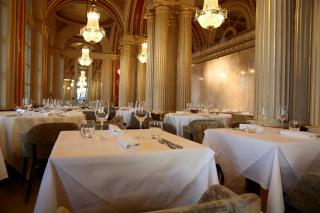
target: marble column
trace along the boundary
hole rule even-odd
[[[138,60],[137,67],[137,95],[136,100],[139,101],[145,101],[146,93],[145,88],[146,90],[146,63],[142,63],[139,61]]]
[[[191,101],[191,73],[192,55],[191,57],[192,51],[192,28],[191,23],[193,16],[193,14],[191,10],[187,8],[181,8],[179,15],[178,43],[177,73],[177,77],[176,110],[184,110],[186,103]]]
[[[121,48],[120,63],[120,67],[121,73],[120,71],[119,100],[119,106],[127,106],[128,102],[134,102],[135,100],[134,94],[135,94],[134,82],[134,78],[137,60],[137,52],[134,39],[133,36],[129,35],[125,35],[122,40]]]
[[[289,105],[289,88],[290,84],[289,75],[291,68],[291,56],[292,28],[293,25],[292,20],[293,15],[292,2],[291,0],[285,0],[281,1],[275,0],[257,0],[256,13],[256,39],[255,44],[256,51],[256,56],[255,60],[256,64],[256,113],[263,107],[267,110],[269,122],[273,124],[278,124],[277,117],[278,110],[280,105]]]
[[[147,51],[146,74],[146,82],[145,95],[145,99],[146,109],[150,111],[154,110],[153,109],[153,85],[154,65],[154,48],[155,28],[155,17],[154,12],[149,12],[147,16],[147,46],[148,44]]]
[[[168,87],[167,87],[169,79],[168,70],[168,55],[167,50],[168,46],[168,35],[169,13],[169,7],[166,5],[160,5],[155,8],[155,32],[154,55],[154,80],[153,85],[154,83],[153,92],[153,112],[162,112],[168,110],[168,108],[166,105],[166,101],[168,93]]]
[[[311,64],[311,85],[310,90],[311,88],[310,105],[310,124],[314,126],[320,126],[320,59],[320,7],[320,3],[318,0],[314,0],[313,3],[313,20],[312,39],[312,43],[311,47],[312,51]]]
[[[294,47],[294,56],[293,65],[291,93],[292,101],[292,107],[291,118],[302,122],[308,124],[310,116],[309,115],[309,108],[310,86],[309,82],[310,76],[310,70],[311,62],[310,64],[311,50],[312,20],[313,2],[309,0],[296,0],[295,14]]]
[[[170,81],[168,83],[168,90],[169,88],[168,94],[168,98],[167,98],[169,110],[171,111],[175,111],[176,109],[176,89],[177,69],[177,37],[178,33],[177,26],[177,18],[175,14],[171,14],[169,21],[169,32],[168,47],[167,52],[168,50],[168,72]]]

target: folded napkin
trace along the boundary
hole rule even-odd
[[[117,125],[109,124],[109,131],[110,131],[112,135],[116,135],[117,136],[122,134],[122,131]]]
[[[180,115],[185,114],[185,111],[177,111],[174,113]]]
[[[317,134],[308,132],[297,131],[287,130],[281,130],[280,133],[282,135],[294,138],[301,139],[315,139],[317,136]]]
[[[18,115],[22,115],[25,111],[26,110],[21,109],[17,109],[16,112]]]
[[[129,150],[138,150],[139,148],[139,142],[135,139],[131,137],[127,136],[119,136],[118,139],[117,143],[122,149]]]
[[[246,131],[252,133],[262,133],[264,130],[264,128],[260,126],[253,124],[239,124],[239,129],[243,131]]]

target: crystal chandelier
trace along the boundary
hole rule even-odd
[[[141,51],[141,52],[138,57],[139,61],[142,63],[146,63],[147,59],[147,43],[148,42],[144,41],[141,46],[142,46]]]
[[[195,17],[197,21],[198,21],[202,28],[208,29],[212,29],[220,27],[221,25],[227,17],[227,10],[223,9],[222,10],[218,4],[218,0],[204,0],[203,10],[196,10],[196,14]]]
[[[87,13],[87,25],[80,29],[80,33],[84,38],[87,42],[92,42],[96,43],[100,41],[105,36],[105,32],[103,28],[99,26],[100,13],[99,13],[94,4],[92,4],[89,9]]]
[[[80,58],[78,58],[78,61],[80,65],[85,66],[89,66],[92,62],[92,60],[89,55],[89,48],[86,46],[85,45],[82,49],[82,54]]]

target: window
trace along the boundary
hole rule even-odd
[[[25,64],[24,83],[24,97],[30,98],[31,80],[31,27],[29,23],[26,24],[25,33]]]

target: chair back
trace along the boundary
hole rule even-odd
[[[20,135],[20,139],[21,149],[24,156],[29,158],[38,159],[47,159],[51,152],[55,142],[61,131],[75,130],[79,129],[76,123],[44,123],[36,125],[30,129],[27,133]]]
[[[192,140],[198,143],[202,143],[202,141],[204,137],[204,131],[207,129],[219,128],[223,128],[224,126],[222,123],[216,120],[195,120],[191,122],[188,125],[184,127],[183,128],[184,137],[190,140]]]
[[[238,127],[240,123],[247,123],[249,119],[250,120],[253,120],[254,118],[254,116],[253,115],[239,114],[234,113],[233,115],[232,113],[232,117],[230,122],[228,126],[232,128]]]
[[[94,120],[95,122],[96,118],[95,113],[94,111],[83,111],[83,114],[85,114],[85,119],[88,120]]]
[[[115,118],[116,114],[116,108],[114,107],[109,107],[109,113],[108,120],[111,120]]]
[[[140,129],[140,126],[139,121],[135,118],[134,113],[135,112],[132,112],[130,118],[130,119],[126,127],[128,129]],[[144,121],[142,124],[142,129],[148,129],[149,127],[149,122],[153,119],[148,116]]]

